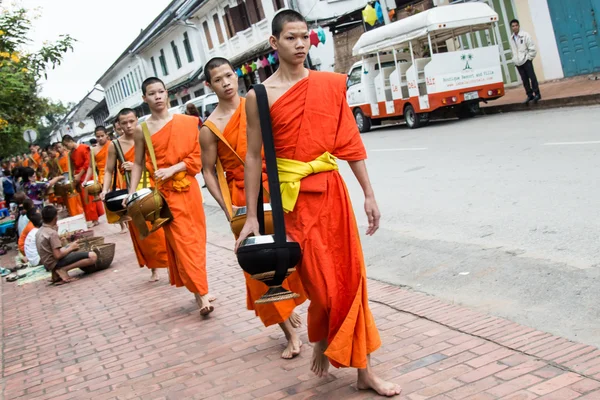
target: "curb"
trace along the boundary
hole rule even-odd
[[[600,105],[600,94],[593,94],[591,95],[587,95],[550,99],[546,100],[542,99],[538,104],[533,104],[527,105],[519,103],[501,105],[480,107],[481,115],[488,115],[519,111],[526,111],[541,110],[565,107],[572,107],[583,106]]]

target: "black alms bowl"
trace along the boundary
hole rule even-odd
[[[287,242],[279,245],[275,245],[274,235],[263,235],[259,236],[250,237],[244,240],[238,249],[237,254],[238,263],[245,272],[253,276],[268,275],[274,274],[277,269],[278,265],[277,249],[284,249],[289,257],[288,269],[293,269],[301,260],[302,254],[300,245],[296,242]],[[270,286],[275,285],[281,285],[282,282],[270,282],[271,279],[259,279]]]

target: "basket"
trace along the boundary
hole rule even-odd
[[[90,273],[95,272],[106,269],[110,266],[114,258],[115,253],[116,245],[115,243],[106,243],[92,246],[92,250],[97,254],[97,261],[94,266],[86,267],[80,269],[86,273]]]
[[[79,240],[80,246],[81,251],[86,251],[88,252],[93,251],[93,247],[96,246],[105,244],[105,238],[101,236],[97,237],[93,237],[85,238]]]

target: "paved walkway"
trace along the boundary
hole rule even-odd
[[[575,77],[545,82],[540,84],[540,91],[542,94],[542,101],[536,105],[532,103],[528,106],[522,106],[521,104],[526,98],[525,91],[522,85],[515,86],[506,88],[505,96],[497,100],[492,101],[487,104],[481,102],[481,106],[485,113],[495,111],[500,112],[518,110],[537,107],[541,108],[598,104],[600,103],[600,74],[595,80],[589,79],[596,75]]]
[[[245,292],[242,275],[231,251],[231,240],[209,234],[208,260],[211,291],[218,296],[215,312],[208,319],[202,319],[192,296],[185,290],[168,286],[166,271],[161,271],[161,282],[148,283],[149,271],[136,267],[129,237],[117,234],[115,228],[102,224],[96,232],[117,243],[117,254],[111,269],[87,276],[72,284],[56,287],[39,282],[21,286],[2,282],[2,382],[4,399],[178,399],[376,399],[373,393],[356,391],[353,385],[356,374],[350,370],[334,370],[326,379],[317,379],[308,371],[311,349],[307,343],[298,359],[287,361],[279,358],[285,342],[277,327],[263,328],[253,313],[245,310]],[[372,309],[381,332],[383,347],[373,355],[376,372],[404,386],[402,399],[541,400],[600,399],[600,350],[443,302],[433,297],[370,280],[369,285]],[[302,329],[303,342],[307,342],[306,331]],[[306,304],[300,310],[305,319]]]

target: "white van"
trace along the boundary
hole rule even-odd
[[[469,117],[479,112],[479,102],[497,99],[504,95],[504,88],[498,41],[496,37],[497,13],[485,3],[467,3],[437,7],[364,33],[353,47],[353,55],[362,56],[362,60],[352,66],[348,74],[347,89],[347,100],[353,112],[358,127],[361,132],[368,132],[372,125],[380,124],[384,120],[404,119],[409,128],[418,128],[427,124],[432,113],[449,109],[460,117]],[[469,49],[461,48],[459,37],[466,34],[478,35],[482,42],[482,47]]]
[[[183,107],[184,112],[186,109],[188,104],[194,104],[198,109],[203,120],[205,118],[205,114],[207,111],[210,115],[218,105],[218,96],[214,93],[210,93],[205,95],[192,99],[185,103]]]

